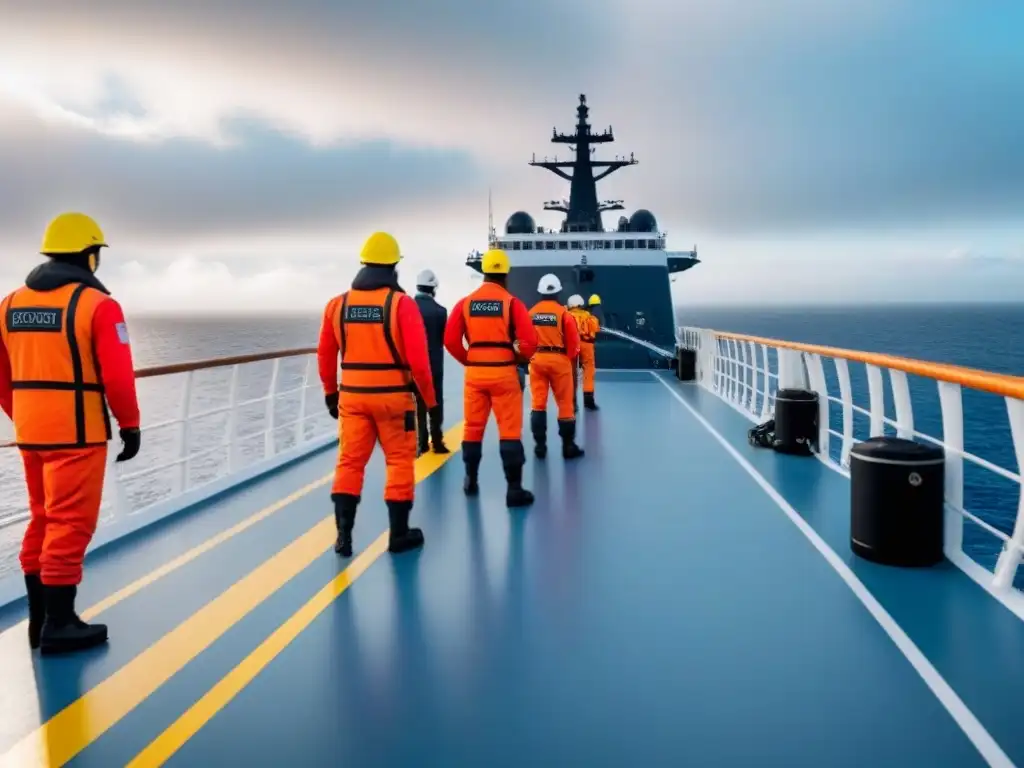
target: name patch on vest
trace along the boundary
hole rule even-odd
[[[503,317],[503,302],[494,300],[472,300],[470,303],[469,313],[471,317]]]
[[[63,308],[27,308],[11,308],[7,309],[6,322],[8,332],[60,332],[63,327]]]
[[[533,316],[533,324],[536,326],[541,326],[558,327],[558,316],[553,313],[538,313]]]
[[[345,322],[352,323],[370,323],[383,324],[384,320],[384,316],[383,307],[378,305],[346,305]]]

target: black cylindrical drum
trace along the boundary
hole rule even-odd
[[[696,377],[696,351],[681,347],[677,349],[676,368],[676,373],[679,380],[686,381],[693,381]]]
[[[781,389],[776,393],[775,406],[775,450],[786,453],[808,455],[813,452],[812,446],[816,444],[818,432],[818,395],[814,392],[796,389]]]
[[[893,437],[876,437],[856,445],[851,452],[851,550],[859,556],[883,564],[911,567],[932,566],[943,559],[944,517],[944,450],[938,446]]]

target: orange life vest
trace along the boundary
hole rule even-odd
[[[72,283],[52,291],[42,292],[23,287],[10,294],[0,306],[1,332],[11,362],[15,437],[18,447],[27,450],[52,450],[102,445],[111,439],[112,432],[99,371],[93,348],[92,326],[95,310],[107,297],[103,292],[79,283]]]
[[[514,330],[511,313],[512,295],[503,287],[494,283],[484,283],[463,301],[463,313],[465,324],[465,334],[468,341],[467,366],[492,367],[516,366],[514,346]]]
[[[587,310],[580,308],[575,308],[567,310],[575,318],[579,331],[581,343],[594,343],[597,331],[596,324],[596,320]]]
[[[383,287],[375,290],[351,290],[343,294],[335,312],[333,328],[341,353],[341,373],[340,392],[364,394],[386,394],[413,391],[408,363],[403,359],[399,350],[403,348],[397,316],[399,296],[393,288]]]
[[[564,328],[566,309],[555,300],[543,299],[530,310],[530,315],[538,337],[537,353],[547,353],[566,354]]]

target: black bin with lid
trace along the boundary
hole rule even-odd
[[[775,398],[775,450],[785,453],[800,455],[811,455],[818,438],[818,419],[819,409],[817,393],[805,389],[779,389]]]
[[[859,556],[883,564],[908,567],[932,566],[943,560],[945,455],[942,447],[894,437],[875,437],[854,446],[850,458],[851,480],[851,550]]]
[[[693,381],[696,377],[696,351],[688,348],[680,347],[677,348],[676,365],[676,374],[678,379],[682,381]]]

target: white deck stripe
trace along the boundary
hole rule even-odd
[[[900,650],[989,765],[1001,768],[1014,768],[1014,764],[991,735],[917,646],[847,565],[745,457],[741,454],[661,376],[651,370],[652,374],[726,450],[757,483],[805,536],[843,580]]]

